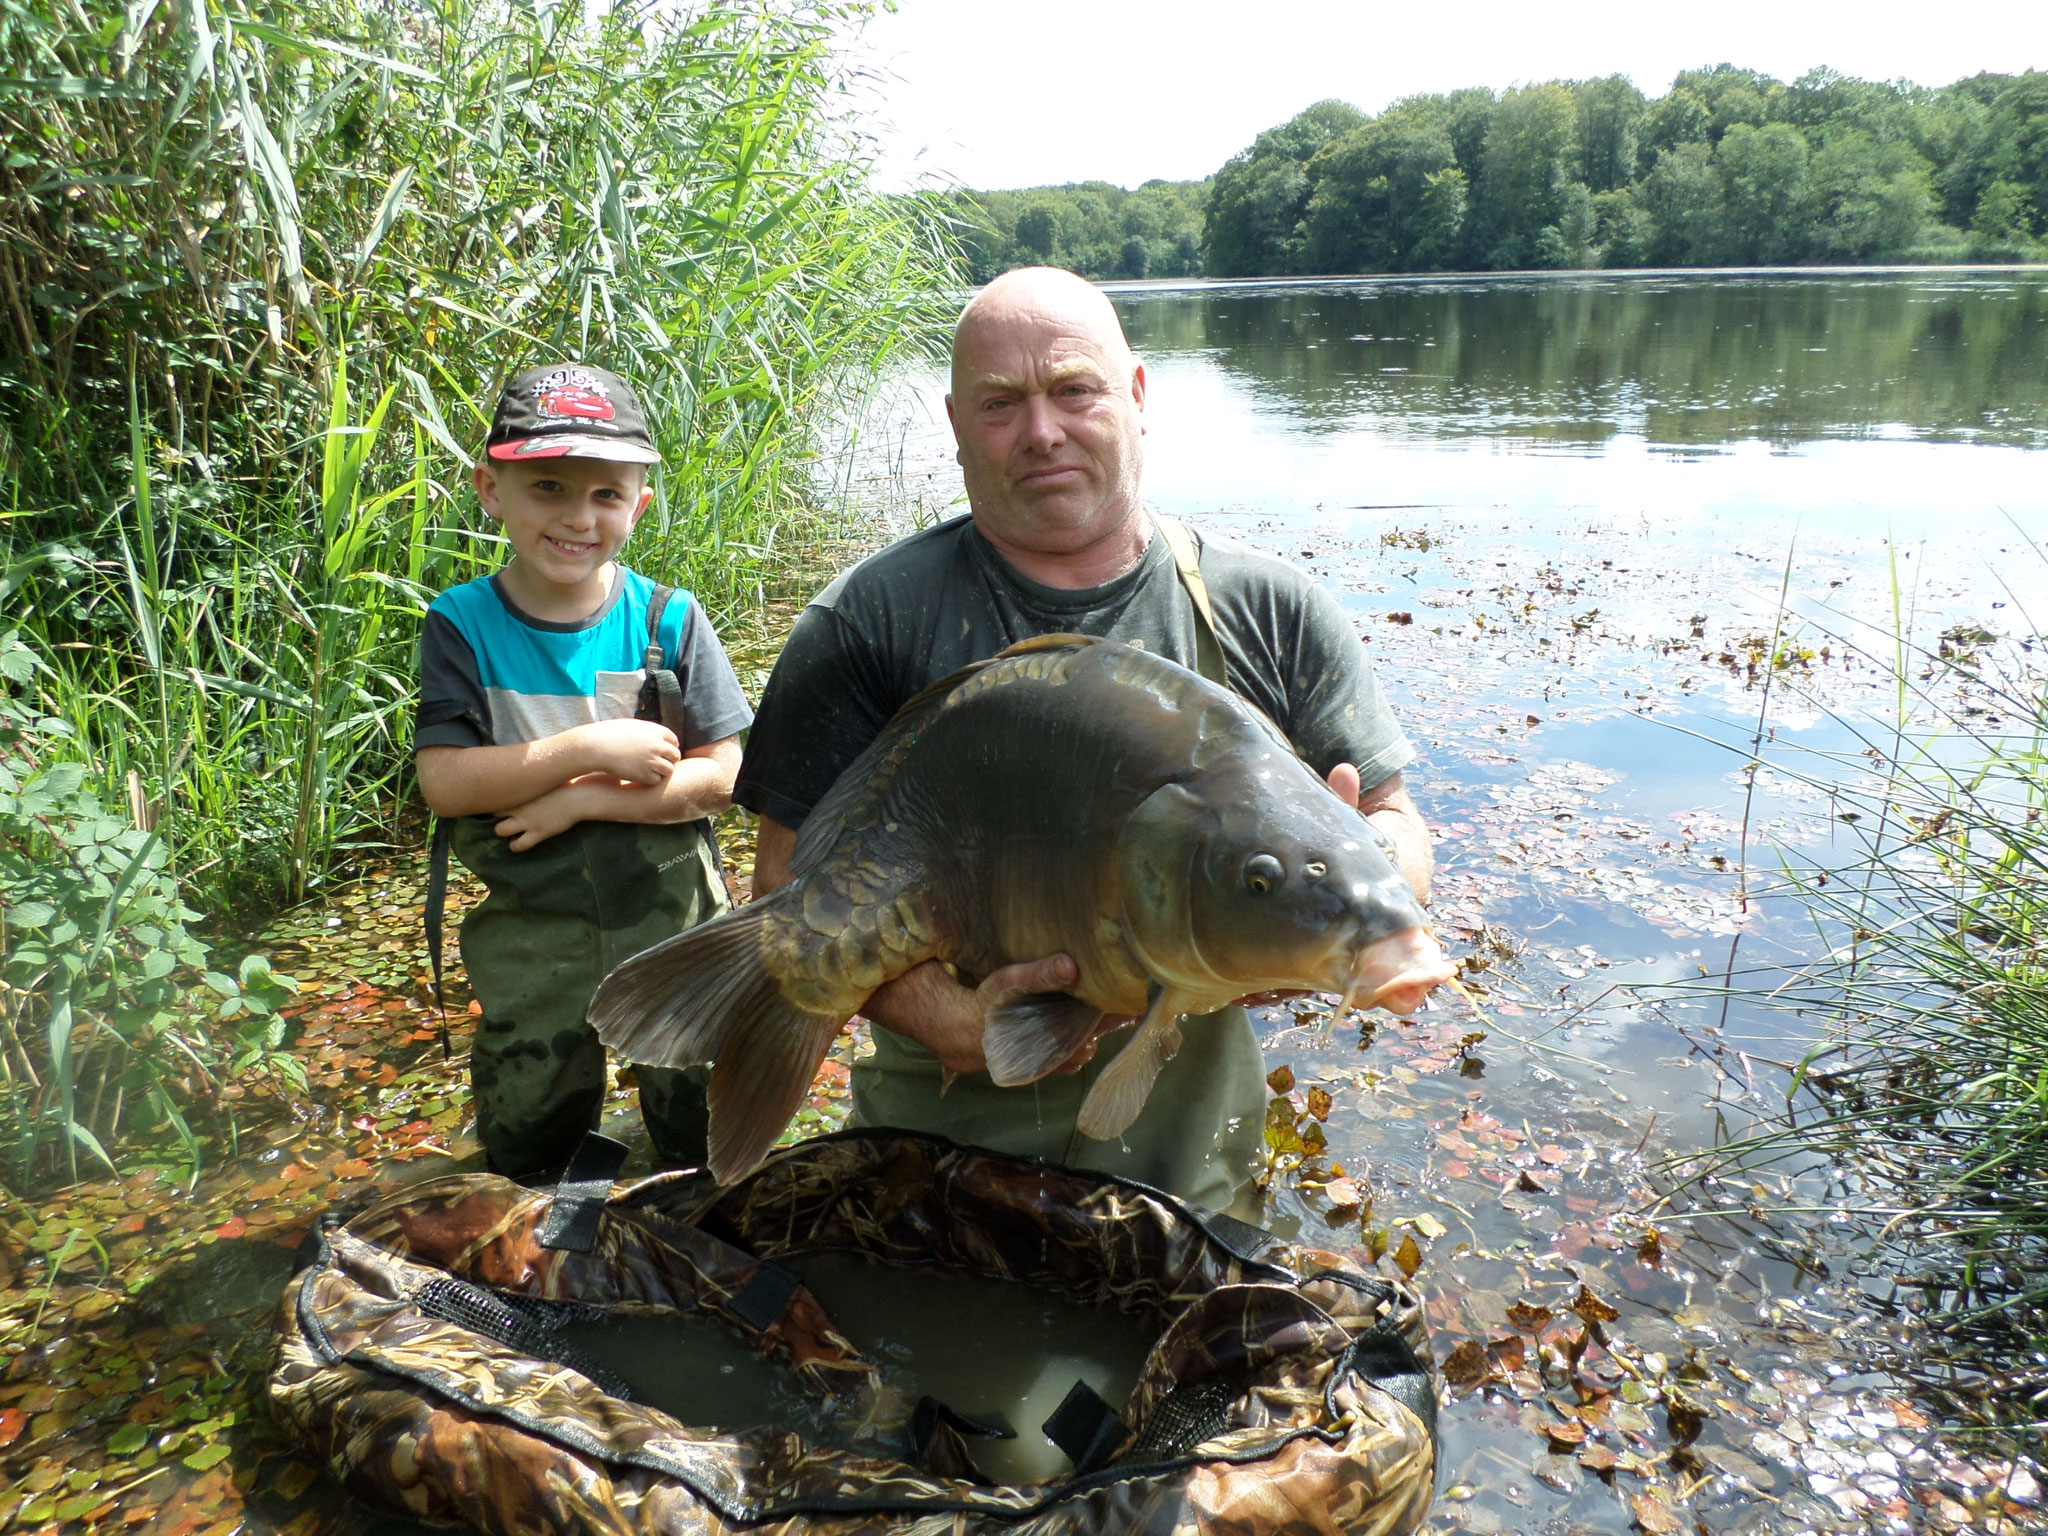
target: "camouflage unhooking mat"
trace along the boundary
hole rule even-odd
[[[419,1517],[495,1533],[830,1536],[891,1532],[984,1536],[1407,1533],[1422,1523],[1434,1494],[1436,1381],[1416,1295],[1350,1257],[1299,1247],[1128,1181],[965,1148],[930,1136],[846,1132],[791,1147],[730,1188],[694,1171],[660,1175],[629,1185],[534,1192],[485,1173],[433,1179],[320,1232],[317,1259],[288,1285],[271,1396],[282,1425],[361,1498]],[[549,1343],[551,1318],[663,1308],[712,1312],[820,1401],[876,1394],[880,1378],[779,1260],[819,1250],[851,1251],[888,1266],[943,1266],[1042,1288],[1137,1317],[1157,1338],[1128,1400],[1080,1414],[1079,1472],[1042,1486],[992,1487],[968,1462],[959,1417],[925,1399],[896,1459],[810,1443],[781,1428],[698,1429],[609,1391]]]

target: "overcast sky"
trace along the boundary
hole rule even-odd
[[[883,182],[892,190],[924,181],[991,189],[1096,179],[1132,186],[1154,177],[1196,179],[1209,175],[1257,134],[1319,99],[1337,97],[1371,112],[1412,93],[1625,73],[1649,96],[1663,93],[1676,71],[1726,61],[1788,80],[1820,64],[1860,77],[1942,84],[1977,72],[2048,68],[2048,0],[1983,0],[1955,6],[1903,5],[1893,0],[1709,0],[1656,4],[1615,0],[1408,0],[1009,0],[898,0],[898,11],[870,22],[862,49],[878,77],[861,117],[881,141]]]

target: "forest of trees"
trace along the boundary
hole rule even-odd
[[[1260,136],[1205,183],[1152,182],[1132,193],[1102,183],[954,196],[977,280],[1027,262],[1054,262],[1095,278],[1187,275],[1262,276],[1388,271],[2048,259],[2048,72],[1979,75],[1941,88],[1864,81],[1817,69],[1789,84],[1729,64],[1680,74],[1664,96],[1647,99],[1625,76],[1408,97],[1371,117],[1339,101],[1322,101]]]
[[[1094,279],[1191,276],[1204,272],[1204,205],[1211,183],[1153,180],[1132,192],[1102,181],[1014,191],[958,192],[947,198],[975,281],[981,283],[1013,267],[1038,264],[1063,266]]]

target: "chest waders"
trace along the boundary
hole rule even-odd
[[[883,1028],[874,1029],[875,1055],[853,1067],[851,1124],[861,1127],[908,1126],[1016,1155],[1034,1157],[1136,1180],[1219,1211],[1246,1197],[1249,1180],[1263,1153],[1264,1064],[1250,1019],[1243,1007],[1233,1006],[1182,1020],[1183,1046],[1162,1071],[1138,1118],[1117,1141],[1097,1142],[1081,1134],[1075,1124],[1085,1095],[1128,1038],[1127,1029],[1104,1037],[1092,1062],[1078,1074],[1057,1074],[1021,1088],[998,1088],[983,1075],[962,1076],[947,1086],[937,1059],[920,1045]],[[1229,687],[1214,615],[1194,540],[1183,524],[1153,513],[1192,609],[1197,673],[1221,686]]]
[[[522,853],[512,852],[488,815],[438,820],[430,860],[426,929],[438,1001],[447,857],[450,848],[487,887],[487,897],[464,916],[460,953],[480,1009],[471,1050],[472,1095],[480,1140],[493,1170],[522,1179],[550,1175],[561,1169],[599,1116],[604,1090],[604,1051],[584,1015],[599,983],[612,968],[638,952],[726,910],[729,905],[709,820],[659,826],[586,820]],[[637,1068],[640,1104],[656,1153],[663,1162],[694,1165],[705,1159],[705,1069]],[[649,606],[645,672],[636,717],[665,723],[683,741],[682,692],[673,672],[664,668],[657,631],[671,588],[657,586]]]

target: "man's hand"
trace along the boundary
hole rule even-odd
[[[623,782],[651,786],[663,783],[682,758],[681,748],[673,732],[659,723],[634,719],[620,719],[595,722],[576,728],[581,752],[587,759],[590,771],[606,773]]]
[[[981,1039],[987,1013],[999,1000],[1022,993],[1065,991],[1079,979],[1075,961],[1063,953],[999,968],[973,989],[961,985],[938,961],[926,961],[875,992],[860,1011],[874,1023],[909,1038],[932,1053],[944,1069],[956,1073],[985,1073],[988,1067]],[[1054,1071],[1064,1073],[1078,1071],[1093,1057],[1099,1037],[1129,1021],[1126,1016],[1106,1014],[1089,1040]]]
[[[1375,828],[1385,834],[1394,845],[1397,866],[1424,905],[1429,903],[1433,878],[1433,858],[1427,825],[1406,789],[1402,774],[1398,771],[1371,789],[1362,790],[1359,772],[1354,764],[1338,763],[1326,778],[1335,795],[1361,812]]]

